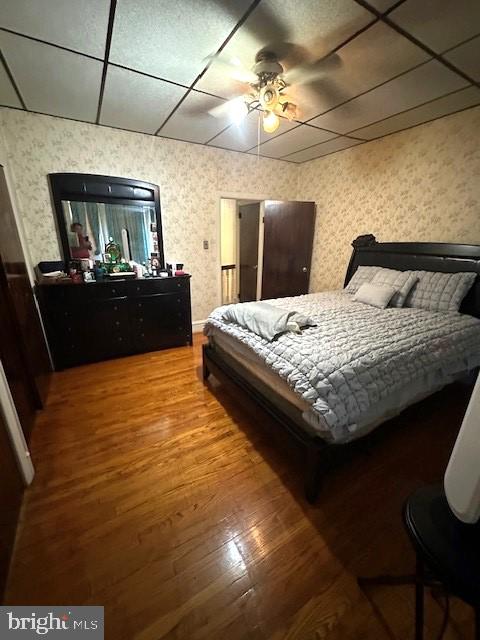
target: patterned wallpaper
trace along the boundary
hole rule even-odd
[[[166,258],[184,262],[186,270],[192,273],[192,311],[194,320],[204,319],[217,304],[219,294],[217,280],[219,199],[221,195],[230,195],[295,199],[297,190],[297,165],[181,142],[3,108],[0,114],[7,146],[9,168],[14,178],[16,195],[33,263],[60,257],[46,174],[53,172],[76,172],[123,176],[149,181],[160,185],[165,252]],[[210,250],[203,250],[203,239],[210,241]]]
[[[350,242],[359,234],[373,233],[379,241],[438,241],[480,244],[480,107],[466,111],[316,160],[300,165],[298,196],[306,200],[314,199],[317,204],[317,213],[311,283],[311,291],[326,290],[342,286],[351,250]]]
[[[49,172],[67,171],[116,175],[146,180],[160,185],[166,258],[185,262],[186,269],[192,273],[193,320],[205,319],[218,300],[218,228],[220,196],[313,200],[318,204],[312,267],[311,291],[341,287],[351,251],[350,242],[359,234],[374,233],[380,241],[443,241],[480,243],[480,111],[478,107],[400,133],[300,165],[237,153],[8,109],[0,111],[7,146],[9,167],[14,179],[16,196],[33,263],[60,256],[46,177]],[[210,240],[210,250],[202,249],[203,239]]]

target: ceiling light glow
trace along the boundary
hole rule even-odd
[[[280,120],[278,116],[274,112],[270,111],[265,111],[263,117],[263,128],[266,133],[274,133],[278,128],[280,124]]]

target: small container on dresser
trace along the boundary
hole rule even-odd
[[[192,334],[190,292],[190,276],[177,277],[129,280],[102,281],[82,284],[61,283],[57,284],[37,284],[37,291],[48,340],[56,370],[110,358],[183,345],[192,344]]]

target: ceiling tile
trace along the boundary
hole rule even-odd
[[[122,0],[117,7],[110,54],[110,61],[182,84],[190,85],[205,66],[204,58],[215,53],[247,9],[250,4],[248,0],[221,0],[206,2],[193,2],[189,0]]]
[[[331,140],[292,154],[285,157],[285,160],[297,162],[304,162],[354,146],[361,143],[361,141],[356,140],[346,137],[341,136]]]
[[[308,85],[289,88],[289,93],[299,106],[299,119],[305,121],[360,94],[429,59],[429,55],[385,24],[378,22],[349,43],[338,52],[342,62],[339,68],[330,70],[324,77]]]
[[[330,139],[336,137],[336,134],[319,129],[306,125],[301,125],[285,133],[267,141],[260,146],[260,154],[264,156],[275,158],[279,158],[305,148]]]
[[[480,89],[473,87],[469,87],[424,105],[394,116],[370,126],[356,130],[351,134],[363,138],[372,139],[386,135],[390,133],[414,126],[433,119],[447,115],[454,112],[480,103]]]
[[[225,103],[224,100],[193,91],[191,91],[187,97],[161,130],[158,135],[195,142],[205,143],[231,123],[227,115],[218,118],[210,115],[208,111],[213,108]]]
[[[105,0],[1,0],[1,26],[15,31],[97,57],[104,58],[110,1]]]
[[[102,63],[94,60],[47,45],[39,43],[5,32],[0,32],[0,45],[28,109],[53,115],[87,121],[94,121],[96,117],[102,73]]]
[[[480,36],[479,36],[459,46],[444,54],[442,56],[448,60],[475,80],[480,82]]]
[[[312,120],[310,124],[343,133],[349,132],[423,103],[461,88],[467,84],[461,77],[450,71],[442,64],[435,59],[417,68],[331,111]]]
[[[5,106],[16,107],[21,108],[22,106],[18,98],[14,88],[7,73],[4,68],[2,64],[0,64],[0,105]]]
[[[480,30],[480,0],[408,0],[388,15],[392,20],[422,42],[437,52],[442,52],[478,34]]]
[[[147,133],[155,133],[159,127],[186,92],[185,88],[130,71],[109,65],[106,80],[100,122],[106,125]]]
[[[261,115],[261,111],[254,111],[238,125],[232,125],[225,131],[211,141],[211,145],[233,150],[246,151],[257,145],[258,133],[258,120]],[[281,118],[281,122],[277,135],[298,125],[297,123]],[[260,144],[273,136],[271,134],[266,134],[260,125]]]
[[[254,63],[255,55],[260,49],[265,48],[276,53],[287,70],[297,61],[304,60],[312,62],[321,58],[343,41],[373,20],[373,15],[352,0],[305,0],[301,2],[270,0],[262,0],[249,17],[232,38],[222,52],[222,57],[227,60],[235,59],[249,70]],[[229,78],[222,67],[213,63],[196,86],[196,88],[227,98],[242,92],[242,86]]]

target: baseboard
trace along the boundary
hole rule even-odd
[[[193,333],[198,333],[203,331],[206,320],[198,320],[192,322],[192,329]]]

